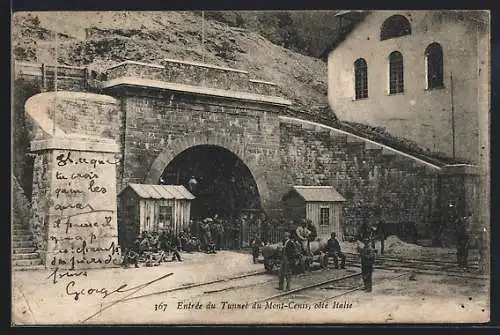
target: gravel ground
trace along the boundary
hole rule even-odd
[[[271,304],[251,305],[260,298],[277,295],[277,274],[256,275],[231,281],[215,283],[211,285],[123,301],[106,308],[108,304],[128,296],[133,291],[112,294],[105,298],[97,293],[82,295],[76,301],[73,295],[66,294],[66,287],[71,280],[75,280],[75,288],[108,288],[109,292],[125,283],[130,285],[123,290],[148,282],[168,273],[174,274],[140,290],[131,296],[147,294],[196,283],[211,281],[264,270],[262,264],[252,264],[250,255],[239,252],[222,251],[215,255],[197,254],[183,254],[185,261],[181,263],[168,263],[149,268],[109,269],[89,270],[85,276],[59,278],[55,284],[47,271],[13,272],[13,320],[18,324],[75,324],[95,314],[84,324],[138,324],[142,323],[165,324],[184,324],[257,323],[261,324],[278,323],[326,323],[407,322],[480,322],[489,320],[488,283],[477,280],[436,275],[417,275],[414,281],[410,280],[407,273],[375,269],[373,293],[355,291],[329,301],[328,306],[314,304],[325,298],[335,296],[361,284],[361,279],[357,277],[340,283],[329,284],[317,289],[295,293],[290,296],[271,299]],[[344,270],[321,270],[293,277],[292,289],[312,283],[359,272],[359,268],[348,268]],[[224,301],[238,305],[222,307]]]

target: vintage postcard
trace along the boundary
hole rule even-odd
[[[312,11],[16,12],[12,14],[13,105],[12,114],[12,200],[11,247],[12,271],[12,325],[233,324],[482,323],[490,321],[490,144],[490,11],[416,10],[330,10]]]

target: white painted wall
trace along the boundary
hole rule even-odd
[[[478,109],[487,108],[482,101],[478,99],[478,53],[482,51],[477,37],[487,33],[477,29],[478,22],[466,18],[461,20],[452,14],[439,11],[373,11],[357,27],[328,57],[329,102],[332,109],[341,120],[358,122],[385,128],[394,135],[415,141],[425,148],[452,155],[451,99],[451,84],[450,75],[453,74],[453,101],[455,113],[455,139],[456,157],[476,161],[478,157]],[[426,47],[434,41],[442,45],[444,58],[444,89],[427,90],[425,52]],[[395,50],[402,52],[404,59],[404,74],[405,92],[389,96],[388,69],[388,55]],[[395,14],[401,14],[408,18],[412,26],[412,35],[380,41],[380,28],[385,19]],[[368,66],[368,80],[369,98],[355,101],[354,82],[354,61],[359,58],[364,58]]]

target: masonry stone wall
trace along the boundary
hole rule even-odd
[[[57,96],[52,92],[42,93],[48,96],[46,104],[48,117],[55,117],[57,126],[66,133],[71,134],[83,134],[87,136],[99,137],[113,139],[119,142],[122,119],[122,114],[119,101],[109,96],[78,92],[65,92],[58,92]]]
[[[195,86],[201,86],[211,88],[243,92],[247,92],[273,96],[278,94],[278,87],[273,83],[252,79],[247,71],[221,67],[197,63],[172,60],[164,60],[161,65],[151,64],[147,64],[131,61],[126,61],[115,66],[107,70],[107,80],[111,80],[124,77],[130,77],[162,81],[172,83]]]
[[[30,229],[33,235],[35,244],[40,253],[41,258],[45,260],[48,241],[48,230],[49,220],[47,215],[50,204],[50,196],[52,176],[52,171],[54,170],[54,166],[53,152],[42,152],[34,159],[33,176],[33,183],[31,199],[31,212]]]
[[[420,164],[409,158],[383,153],[381,149],[367,148],[363,141],[348,142],[348,136],[316,127],[307,127],[298,123],[291,124],[283,120],[280,124],[280,135],[281,169],[284,182],[288,185],[332,185],[346,198],[343,209],[344,223],[344,233],[352,234],[367,216],[369,210],[375,207],[379,209],[381,216],[393,232],[409,236],[415,229],[420,237],[428,237],[436,214],[440,209],[438,182],[438,171],[430,167]]]
[[[279,124],[277,111],[271,107],[263,108],[260,104],[210,97],[203,97],[186,94],[167,92],[159,93],[152,90],[148,92],[128,89],[126,93],[121,93],[122,105],[124,109],[126,129],[123,140],[124,168],[120,188],[122,189],[130,182],[142,183],[159,155],[171,152],[177,154],[191,146],[206,144],[219,145],[233,152],[248,166],[256,181],[260,192],[266,184],[276,183],[274,175],[279,172]],[[175,156],[169,155],[158,169],[162,171]],[[277,187],[270,187],[271,191]],[[158,180],[149,180],[154,183]]]

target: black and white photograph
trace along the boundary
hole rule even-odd
[[[491,21],[489,10],[336,10],[39,11],[11,13],[12,108],[11,113],[11,326],[76,325],[174,325],[381,324],[486,323],[490,321],[491,236],[490,199]]]

